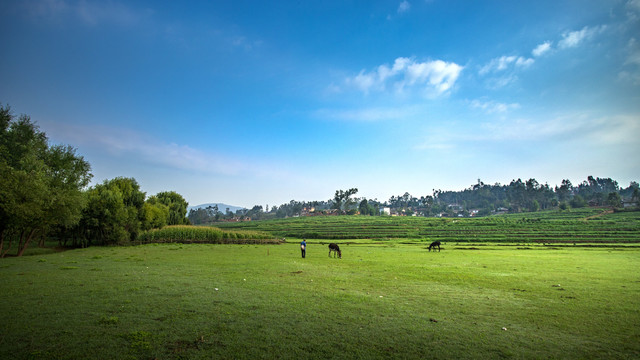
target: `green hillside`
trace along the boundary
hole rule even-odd
[[[542,243],[631,243],[640,242],[640,212],[620,212],[612,213],[603,209],[582,209],[570,211],[552,211],[478,218],[375,217],[367,216],[323,216],[229,223],[216,223],[215,225],[223,229],[237,229],[261,231],[285,238],[329,239],[341,240],[354,239],[386,240],[399,239],[410,241],[476,242]]]

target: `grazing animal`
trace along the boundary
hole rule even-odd
[[[435,253],[435,249],[437,246],[439,253],[440,251],[440,245],[441,245],[440,241],[435,241],[431,243],[428,248],[430,252],[432,249],[432,247]]]
[[[330,257],[332,250],[334,253],[334,259],[336,255],[336,253],[341,260],[341,251],[338,245],[334,243],[330,243],[328,247],[329,247],[329,257]]]

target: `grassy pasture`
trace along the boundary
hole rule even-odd
[[[632,246],[618,248],[528,247],[485,244],[472,251],[448,242],[441,253],[426,252],[424,244],[402,244],[395,242],[343,245],[343,260],[328,258],[328,248],[311,239],[305,259],[301,259],[298,244],[264,245],[157,244],[129,247],[98,247],[0,260],[0,358],[35,359],[157,359],[352,358],[524,358],[623,359],[640,357],[640,249]]]

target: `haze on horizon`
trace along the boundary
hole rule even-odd
[[[180,193],[192,205],[217,202],[246,207],[330,199],[337,189],[359,188],[358,196],[381,200],[407,192],[415,196],[431,195],[433,189],[462,190],[477,182],[507,184],[512,180],[534,178],[553,187],[567,178],[577,185],[589,176],[613,178],[623,187],[640,178],[640,0],[589,0],[524,2],[419,0],[409,1],[193,1],[186,3],[169,1],[13,0],[0,2],[0,103],[10,105],[16,114],[28,114],[55,143],[71,144],[91,163],[95,184],[118,176],[134,177],[148,195],[171,190]]]

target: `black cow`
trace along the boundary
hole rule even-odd
[[[440,252],[440,245],[441,245],[440,241],[435,241],[431,243],[428,248],[430,252],[431,251],[433,247],[434,252],[436,247],[437,247],[439,252]]]
[[[330,257],[332,250],[334,253],[334,258],[336,255],[336,253],[341,260],[341,251],[338,245],[334,243],[330,243],[328,247],[329,247],[329,257]]]

